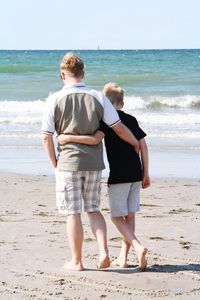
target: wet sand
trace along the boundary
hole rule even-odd
[[[54,178],[50,176],[28,176],[0,173],[0,222],[1,226],[0,247],[0,299],[4,300],[45,299],[49,300],[58,299],[66,300],[73,299],[89,300],[102,299],[125,299],[144,300],[149,299],[200,300],[200,180],[168,179],[154,179],[150,188],[142,191],[141,204],[141,209],[136,218],[136,233],[141,243],[149,249],[148,258],[148,268],[147,272],[141,272],[137,267],[137,258],[132,250],[129,256],[129,266],[126,270],[113,266],[104,270],[97,270],[98,258],[97,244],[91,232],[86,214],[82,215],[85,237],[83,249],[83,262],[86,269],[82,272],[68,271],[62,269],[65,260],[70,258],[70,252],[65,230],[66,226],[65,217],[59,216],[55,204]],[[108,231],[108,242],[111,259],[115,259],[119,253],[121,242],[121,237],[111,222],[108,208],[106,186],[104,178],[102,184],[102,202],[101,209],[106,219]]]

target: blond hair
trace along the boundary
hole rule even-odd
[[[63,57],[63,58],[60,65],[60,69],[67,72],[70,76],[74,77],[78,77],[82,75],[84,68],[84,64],[82,60],[77,56],[74,54],[70,52]]]
[[[124,90],[115,83],[108,83],[104,86],[103,91],[103,93],[108,97],[112,104],[117,104],[117,105],[122,102],[123,102],[124,96]]]

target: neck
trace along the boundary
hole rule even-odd
[[[113,106],[114,106],[116,110],[121,110],[123,108],[124,104],[125,103],[121,102],[119,103],[114,103]]]
[[[120,106],[114,105],[115,109],[117,110],[121,110],[123,108]]]
[[[80,78],[68,77],[67,79],[66,77],[64,81],[63,79],[64,84],[67,85],[68,84],[81,83],[81,79]]]

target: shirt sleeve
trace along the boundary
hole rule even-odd
[[[133,116],[129,114],[127,114],[121,111],[119,111],[119,116],[120,116],[122,121],[131,131],[138,141],[145,137],[146,135],[146,134],[139,126],[137,119]]]
[[[136,126],[134,126],[136,130],[133,130],[135,136],[138,141],[139,141],[146,136],[146,134],[139,126],[138,122],[136,118],[134,118],[135,120],[134,119],[135,125]]]
[[[46,102],[43,114],[42,127],[42,133],[47,134],[53,135],[55,132],[54,114],[54,102],[55,102],[52,96],[50,96],[46,101]]]
[[[113,105],[111,103],[109,99],[105,96],[103,96],[103,102],[104,110],[103,121],[110,127],[112,127],[117,124],[121,122],[121,121],[117,112]]]
[[[137,139],[140,140],[145,137],[146,137],[146,133],[138,126],[138,135]]]

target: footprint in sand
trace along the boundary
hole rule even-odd
[[[116,241],[121,241],[123,239],[120,237],[115,237],[108,239],[111,241],[118,242]]]
[[[181,247],[185,249],[190,249],[191,247],[191,243],[186,241],[180,241],[179,244],[183,246]]]
[[[175,214],[184,213],[188,213],[192,211],[193,210],[180,208],[178,209],[174,209],[170,210],[168,214]]]
[[[153,237],[150,237],[150,240],[164,240],[164,238],[157,236]]]

